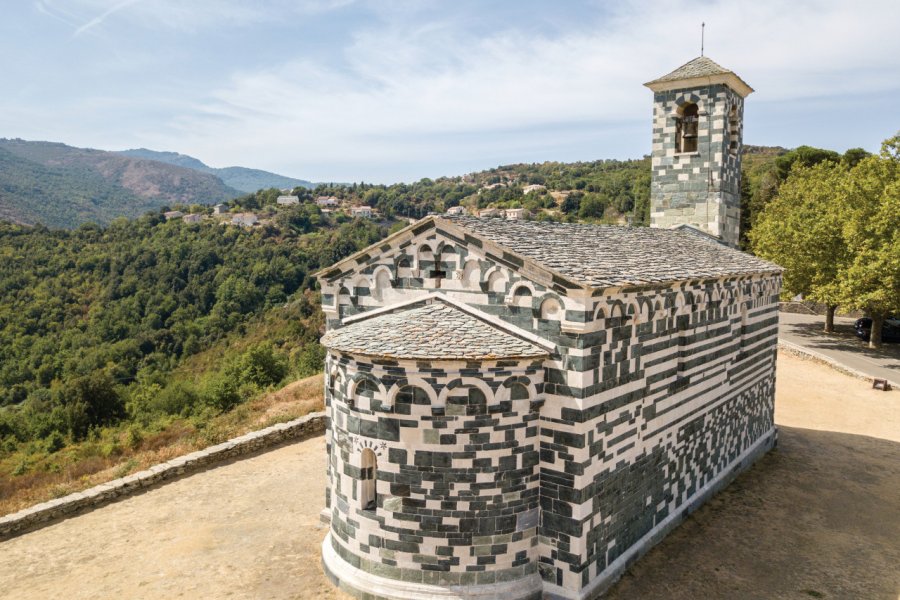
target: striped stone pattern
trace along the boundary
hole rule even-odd
[[[611,576],[617,564],[667,525],[667,519],[697,502],[703,489],[732,472],[741,456],[773,432],[774,372],[780,274],[774,265],[711,277],[596,288],[541,268],[456,220],[430,219],[320,274],[328,329],[337,331],[350,316],[360,328],[366,312],[437,292],[494,317],[498,327],[513,325],[554,344],[548,358],[510,361],[419,361],[371,358],[331,349],[328,356],[329,384],[325,397],[332,424],[328,433],[332,543],[342,559],[365,571],[390,579],[445,585],[482,583],[539,573],[545,597],[574,598]],[[353,503],[361,447],[378,447],[378,505],[372,513]],[[464,384],[482,391],[458,402],[485,406],[486,418],[467,426],[461,413],[448,422],[450,388]],[[477,466],[467,454],[474,443],[501,443],[514,444]],[[482,510],[497,510],[495,502],[514,502],[499,511],[517,518],[493,522],[498,531],[478,530]],[[425,390],[406,412],[396,399],[405,380]],[[518,380],[528,390],[527,397],[506,406],[505,388]],[[348,383],[363,375],[374,380],[363,395]],[[444,454],[438,468],[426,453]],[[538,506],[536,531],[519,529],[531,524]],[[513,455],[517,462],[501,463],[501,457]]]
[[[654,93],[653,124],[651,162],[651,227],[667,228],[681,224],[692,225],[720,238],[733,247],[739,246],[741,157],[744,99],[726,85],[717,84],[696,88]],[[678,108],[689,103],[697,103],[700,115],[698,126],[698,148],[696,153],[678,153],[676,146],[676,117]],[[736,153],[729,150],[731,138],[729,122],[731,107],[736,108],[738,126]]]
[[[327,363],[328,410],[332,420],[329,445],[330,497],[333,548],[347,563],[376,575],[406,582],[442,585],[478,585],[514,580],[537,572],[539,509],[539,411],[543,396],[541,361],[453,362],[364,362],[347,355],[329,355]],[[369,510],[362,505],[360,452],[368,447],[377,457],[377,505]],[[359,392],[363,381],[372,385]]]

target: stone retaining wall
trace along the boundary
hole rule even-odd
[[[777,348],[781,351],[791,355],[821,363],[837,371],[856,378],[872,382],[877,377],[857,370],[842,364],[835,359],[788,341],[779,339]],[[900,378],[888,379],[891,386],[900,388]]]
[[[253,453],[289,441],[298,440],[325,432],[326,417],[324,412],[316,412],[286,423],[280,423],[174,459],[147,469],[91,488],[40,504],[0,518],[0,540],[12,537],[62,518],[72,516],[82,511],[100,506],[149,487],[204,469],[221,462]]]

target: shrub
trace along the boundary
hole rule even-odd
[[[58,431],[53,431],[44,441],[47,452],[54,453],[62,449],[65,445],[65,440],[62,434]]]

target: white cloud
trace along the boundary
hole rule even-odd
[[[897,87],[900,80],[900,38],[893,30],[900,16],[897,3],[802,2],[789,4],[773,0],[750,3],[718,2],[702,5],[684,2],[626,4],[604,20],[562,36],[536,36],[500,26],[492,34],[480,37],[469,33],[451,18],[440,22],[417,22],[395,12],[393,22],[382,22],[356,32],[352,43],[342,51],[346,67],[336,71],[298,57],[256,72],[239,72],[188,113],[171,122],[173,136],[218,164],[238,162],[237,152],[282,169],[310,164],[414,162],[430,155],[446,155],[447,151],[492,154],[473,140],[473,134],[496,135],[492,148],[505,139],[503,131],[537,130],[557,124],[637,122],[649,118],[650,94],[641,84],[680,65],[699,53],[699,20],[707,21],[707,55],[733,69],[759,90],[753,101],[770,102],[826,95],[861,94]],[[221,145],[223,139],[241,140],[238,146]]]
[[[81,21],[74,32],[75,36],[97,28],[113,15],[132,24],[148,29],[163,28],[193,32],[208,28],[226,25],[243,27],[255,24],[326,12],[352,4],[356,0],[268,0],[264,2],[236,0],[39,0],[34,4],[39,11],[57,18],[63,18],[70,23],[77,20]]]
[[[458,172],[461,164],[479,168],[503,161],[637,156],[649,150],[650,92],[640,84],[673,69],[699,54],[699,23],[706,21],[706,55],[736,72],[757,89],[747,106],[751,118],[787,109],[840,114],[841,97],[854,96],[853,110],[866,110],[859,98],[900,88],[899,4],[894,0],[864,0],[851,4],[834,0],[783,2],[779,0],[689,2],[684,0],[561,5],[393,0],[272,0],[256,2],[226,0],[38,0],[36,10],[95,35],[72,42],[91,61],[72,62],[74,84],[87,83],[34,122],[45,138],[60,139],[53,129],[74,133],[67,141],[105,147],[140,145],[191,153],[216,166],[243,164],[321,179],[398,179]],[[236,69],[207,51],[197,63],[171,65],[230,35],[242,50],[231,56],[245,66]],[[266,45],[268,32],[278,26],[282,43],[296,32],[298,42],[266,46],[274,61],[261,67],[253,49]],[[39,107],[9,108],[0,122],[17,123]],[[784,116],[783,130],[801,127]],[[863,141],[847,140],[846,146],[861,146]],[[321,25],[324,41],[314,36]],[[766,131],[779,128],[773,120]]]

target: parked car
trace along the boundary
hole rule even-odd
[[[882,328],[882,341],[888,343],[900,343],[900,316],[893,316],[885,319]],[[872,319],[868,317],[858,319],[855,323],[855,332],[857,336],[866,341],[870,339],[872,323]]]

